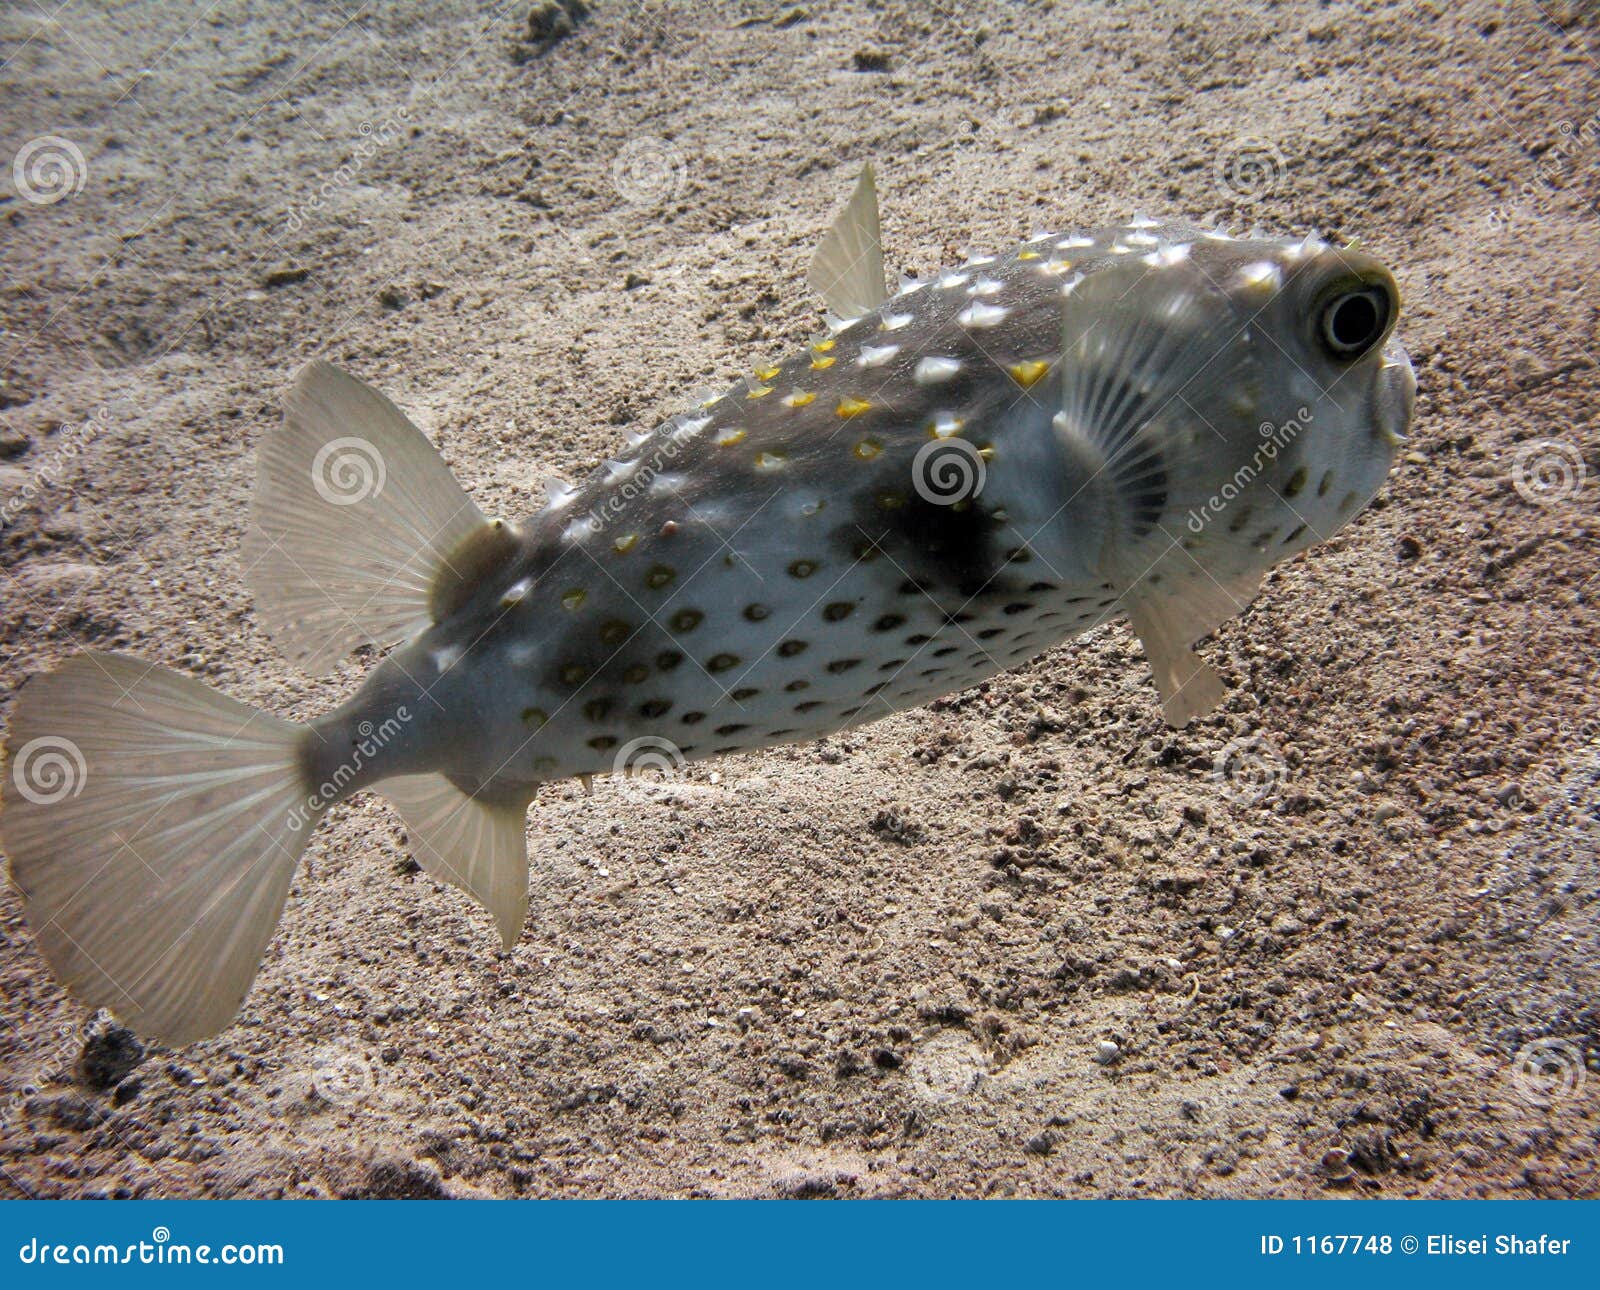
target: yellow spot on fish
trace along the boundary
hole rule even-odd
[[[626,554],[638,543],[638,536],[635,532],[619,536],[613,543],[614,550],[619,554]]]
[[[747,394],[747,398],[752,399],[758,399],[763,397],[772,392],[773,386],[762,385],[751,388]]]
[[[830,338],[812,342],[812,349],[818,353],[826,353],[834,349],[836,341]]]
[[[1028,360],[1011,365],[1009,371],[1014,380],[1025,388],[1030,387],[1044,377],[1048,371],[1050,363],[1040,360]]]
[[[993,458],[995,451],[992,445],[985,445],[978,449],[978,454],[983,460],[987,461]]]
[[[535,707],[529,707],[522,710],[521,717],[524,723],[529,724],[537,728],[542,727],[548,720],[548,714],[542,709]]]
[[[576,588],[566,592],[561,599],[562,606],[569,611],[575,611],[582,607],[587,597],[587,592],[580,588]]]
[[[746,437],[746,431],[741,428],[731,428],[721,432],[716,441],[719,446],[729,447],[737,445]]]
[[[813,402],[816,397],[815,393],[806,391],[795,391],[782,400],[786,405],[792,408],[802,408]]]
[[[871,438],[862,440],[856,444],[853,451],[855,456],[864,461],[874,459],[882,453],[884,447],[877,441]]]
[[[1054,275],[1065,273],[1073,267],[1070,259],[1058,258],[1047,261],[1042,267],[1044,272]]]
[[[770,471],[781,468],[785,463],[785,458],[781,455],[768,452],[760,452],[755,459],[755,465],[759,470]]]
[[[1025,250],[1018,253],[1018,260],[1029,261],[1041,258],[1040,254],[1033,251]]]
[[[814,370],[825,370],[833,365],[836,361],[835,357],[827,356],[818,356],[812,360],[811,367]]]
[[[836,409],[837,415],[843,418],[851,418],[869,410],[872,405],[868,402],[848,397],[844,397],[839,400]]]
[[[771,381],[779,375],[781,369],[775,365],[768,367],[760,367],[755,369],[754,374],[758,380],[764,382]]]

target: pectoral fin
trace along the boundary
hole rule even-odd
[[[1165,718],[1173,727],[1182,727],[1215,709],[1226,696],[1226,687],[1219,674],[1193,651],[1192,644],[1244,609],[1255,596],[1260,575],[1249,574],[1221,583],[1196,570],[1194,576],[1158,587],[1145,584],[1122,599],[1132,627],[1144,647],[1155,683],[1161,696]]]
[[[889,297],[885,285],[877,195],[872,167],[864,166],[852,197],[824,237],[809,267],[808,284],[823,297],[829,309],[844,320],[859,317],[877,308]]]

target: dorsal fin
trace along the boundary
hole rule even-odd
[[[314,674],[325,674],[353,647],[368,641],[384,647],[412,637],[429,627],[434,584],[447,571],[452,554],[490,527],[423,434],[384,395],[328,364],[314,361],[301,370],[284,401],[285,421],[260,444],[252,522],[244,539],[244,562],[262,620],[286,655]]]
[[[807,283],[822,296],[830,310],[842,318],[853,319],[877,309],[889,296],[885,286],[878,203],[871,164],[864,166],[852,196],[823,239],[810,265]]]

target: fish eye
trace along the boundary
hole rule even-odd
[[[1354,359],[1370,350],[1386,332],[1392,313],[1390,294],[1378,285],[1364,285],[1336,294],[1323,308],[1320,323],[1320,333],[1323,344],[1334,357],[1345,360]]]

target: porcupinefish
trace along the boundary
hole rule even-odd
[[[292,660],[321,675],[358,645],[391,647],[353,698],[309,726],[284,723],[170,671],[123,656],[83,653],[24,687],[11,715],[1,834],[40,949],[64,984],[147,1035],[177,1044],[216,1033],[235,1015],[258,969],[310,830],[332,803],[374,787],[397,807],[420,866],[484,904],[510,948],[529,903],[525,813],[542,783],[628,768],[640,751],[686,761],[817,738],[954,692],[1120,615],[1142,641],[1168,720],[1182,725],[1216,706],[1225,686],[1190,646],[1247,605],[1267,568],[1331,535],[1375,496],[1412,415],[1415,385],[1406,353],[1392,337],[1400,301],[1393,276],[1368,254],[1317,240],[1246,238],[1148,219],[1077,234],[1043,236],[890,292],[885,284],[876,195],[870,168],[818,250],[809,277],[832,311],[825,334],[660,425],[578,488],[553,487],[544,509],[515,527],[483,516],[418,429],[382,394],[322,362],[301,370],[286,398],[284,421],[263,442],[243,562],[263,623]]]

